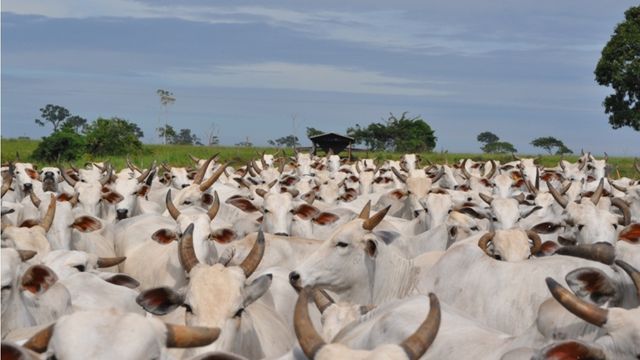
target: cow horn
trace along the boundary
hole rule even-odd
[[[512,155],[513,159],[517,161],[521,161],[521,157],[520,159],[515,153],[512,153]]]
[[[620,210],[623,214],[622,223],[621,223],[624,227],[629,225],[631,220],[631,216],[629,206],[623,199],[619,198],[615,198],[611,200],[611,205],[619,208]]]
[[[163,162],[161,165],[163,169],[167,172],[170,172],[171,170],[171,169],[168,165],[167,163]]]
[[[34,334],[28,341],[23,344],[23,347],[38,353],[43,353],[47,350],[50,340],[53,335],[55,324],[54,323]]]
[[[407,177],[407,176],[399,172],[395,167],[391,167],[391,168],[393,172],[396,176],[400,180],[404,183],[406,183]]]
[[[286,160],[284,159],[283,158],[280,162],[278,170],[280,174],[281,173],[282,174],[284,170],[284,168],[286,164]]]
[[[365,205],[361,211],[358,217],[361,219],[368,220],[370,216],[371,202],[371,200],[369,200]]]
[[[491,231],[492,232],[488,232],[481,237],[478,242],[478,246],[487,254],[488,254],[488,243],[492,240],[495,235],[495,232]]]
[[[250,165],[258,175],[260,175],[262,171],[262,170],[257,164],[255,161],[255,159],[252,159],[250,163]]]
[[[20,257],[23,262],[28,260],[34,257],[37,253],[36,251],[28,250],[17,250],[18,253]]]
[[[31,200],[33,204],[36,208],[39,208],[41,201],[39,197],[35,194],[35,191],[30,191],[29,195]]]
[[[169,212],[171,216],[176,221],[181,214],[179,210],[177,209],[172,201],[171,195],[171,191],[170,189],[167,193],[165,200],[166,207]]]
[[[126,161],[128,168],[132,171],[142,172],[139,168],[132,163],[128,155],[126,157]]]
[[[529,179],[526,179],[525,184],[527,187],[530,193],[536,195],[537,193],[537,188],[533,185]]]
[[[74,192],[74,194],[70,200],[69,198],[69,202],[74,208],[77,204],[79,199],[79,194],[78,192]]]
[[[246,278],[250,277],[255,270],[256,270],[260,263],[264,254],[265,248],[265,239],[264,234],[261,229],[258,233],[256,240],[250,252],[247,256],[239,266],[244,272]]]
[[[558,164],[560,168],[561,168],[563,172],[566,172],[566,166],[564,164],[564,160],[562,155],[561,157]]]
[[[79,173],[79,169],[71,163],[69,163],[69,166],[74,172]],[[87,163],[90,164],[92,163]],[[85,166],[86,168],[86,165]]]
[[[220,202],[219,197],[217,191],[216,192],[215,190],[213,195],[214,199],[212,204],[207,213],[208,215],[210,220],[213,220],[216,216],[220,208]]]
[[[253,168],[253,165],[252,167],[251,162],[250,162],[246,165],[246,169],[249,174],[253,177],[257,177],[257,174]]]
[[[263,153],[260,157],[260,159],[262,167],[263,170],[268,168],[269,167],[267,163],[264,158],[265,151],[264,153],[263,151]]]
[[[45,231],[45,233],[48,232],[53,222],[56,210],[56,196],[53,194],[51,194],[51,199],[49,204],[48,209],[42,221],[41,225]]]
[[[601,178],[598,186],[591,197],[591,200],[594,205],[597,205],[603,193],[604,182],[604,178]]]
[[[203,192],[210,188],[220,177],[228,165],[228,163],[223,163],[225,164],[220,164],[219,168],[214,172],[210,178],[205,181],[201,183],[199,189]]]
[[[358,173],[359,175],[362,172],[360,167],[359,165],[359,161],[356,161],[355,168],[356,166],[356,170]]]
[[[371,217],[364,221],[362,226],[364,230],[372,231],[384,218],[392,206],[390,205],[379,211]]]
[[[615,257],[615,250],[614,246],[608,243],[604,243],[600,242],[600,243],[565,246],[556,250],[555,254],[571,256],[577,257],[600,262],[609,265],[613,264]]]
[[[546,181],[547,186],[554,199],[555,199],[562,208],[566,208],[568,204],[568,200],[563,197],[553,186],[549,181]]]
[[[493,199],[493,197],[485,194],[483,193],[479,193],[479,195],[483,201],[490,205],[492,203]]]
[[[183,234],[179,241],[179,250],[178,254],[179,256],[179,260],[184,270],[188,273],[192,270],[192,268],[199,264],[199,260],[196,256],[194,247],[193,242],[193,235],[194,225],[192,222],[187,228]]]
[[[463,174],[466,179],[470,179],[472,176],[468,171],[466,168],[466,164],[468,160],[469,159],[464,159],[461,165],[461,170]]]
[[[530,230],[526,230],[527,237],[533,242],[533,244],[530,249],[530,253],[533,255],[537,254],[540,250],[542,246],[542,242],[540,237],[539,234],[534,231]]]
[[[106,268],[114,266],[119,264],[126,260],[126,257],[122,256],[120,257],[99,257],[97,263],[97,267],[100,268]]]
[[[639,271],[631,265],[626,262],[622,260],[617,260],[616,259],[615,264],[622,268],[631,278],[636,288],[638,297],[640,300],[640,271]]]
[[[113,169],[111,166],[107,166],[108,169],[107,170],[105,174],[106,175],[103,175],[99,181],[101,184],[102,185],[106,185],[111,179],[111,177],[113,173]]]
[[[571,182],[569,182],[565,185],[564,185],[560,193],[560,194],[564,195],[571,187],[573,183]]]
[[[201,327],[188,326],[169,324],[165,324],[167,331],[166,346],[169,348],[187,348],[204,346],[212,343],[217,340],[221,332],[219,328]]]
[[[193,183],[196,184],[201,184],[204,178],[207,169],[209,165],[216,155],[214,155],[206,160],[202,165],[197,171],[195,177],[194,175]]]
[[[137,178],[138,183],[143,183],[144,181],[155,167],[156,167],[156,162],[154,161],[151,166],[147,169],[138,177]],[[137,170],[140,172],[142,171]]]
[[[608,182],[609,183],[611,187],[615,188],[615,189],[624,193],[626,193],[628,188],[620,186],[616,184],[609,178],[607,178]]]
[[[66,172],[64,168],[60,167],[59,168],[62,177],[70,186],[74,187],[76,185],[77,181],[71,178]]]
[[[440,180],[444,174],[445,172],[444,167],[445,166],[441,167],[438,173],[431,179],[433,184]]]
[[[315,355],[326,343],[317,332],[310,319],[308,311],[308,301],[310,288],[306,286],[299,294],[299,296],[295,306],[294,319],[294,329],[300,346],[307,358],[313,359]]]
[[[494,175],[497,169],[497,165],[493,159],[489,161],[491,162],[492,168],[488,175],[485,176],[486,179],[491,179]]]
[[[409,359],[414,360],[421,358],[422,356],[428,349],[435,339],[439,329],[441,318],[441,313],[439,301],[437,297],[434,293],[429,293],[430,309],[427,317],[416,331],[409,337],[400,344],[400,346],[406,353]]]
[[[200,159],[192,155],[193,154],[188,154],[189,158],[197,165],[200,161]]]
[[[335,302],[324,290],[317,288],[313,288],[312,293],[313,299],[317,307],[321,314],[331,305],[335,303]]]
[[[545,280],[550,291],[554,298],[573,314],[594,325],[600,327],[607,322],[608,310],[602,309],[592,304],[586,302],[580,299],[568,290],[563,287],[553,279],[548,276]]]

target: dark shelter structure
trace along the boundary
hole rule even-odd
[[[318,148],[322,150],[326,153],[332,152],[334,154],[338,154],[348,148],[349,154],[349,158],[351,158],[351,154],[352,146],[354,139],[350,137],[331,132],[319,135],[313,136],[309,138],[313,145],[312,153],[315,155]]]

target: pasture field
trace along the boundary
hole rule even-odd
[[[252,159],[257,157],[257,152],[267,151],[269,153],[275,153],[278,149],[270,147],[255,147],[249,148],[229,146],[214,146],[166,145],[144,144],[142,154],[131,154],[130,159],[139,166],[146,166],[155,160],[173,165],[189,166],[193,164],[188,155],[192,155],[199,158],[206,158],[219,152],[221,159],[231,161],[232,166],[243,165]],[[39,166],[48,165],[37,161],[33,161],[31,155],[38,145],[39,140],[13,139],[2,138],[0,144],[2,162],[15,160],[18,152],[22,161],[29,161]],[[466,157],[475,160],[487,160],[492,159],[507,162],[512,160],[512,156],[507,154],[457,153],[449,153],[434,152],[420,154],[426,166],[426,160],[436,163],[453,163]],[[609,162],[613,167],[613,178],[617,177],[616,168],[620,175],[636,179],[638,175],[634,168],[634,157],[610,157]],[[95,157],[90,154],[86,154],[73,164],[79,167],[89,161],[110,161],[118,170],[126,165],[126,156]],[[354,152],[354,157],[363,158],[372,158],[380,160],[397,159],[403,154],[390,152]],[[546,167],[552,167],[557,165],[560,159],[559,155],[542,155],[540,163]],[[577,155],[563,156],[566,160],[574,162],[578,159]],[[285,149],[286,155],[293,155],[292,149]],[[520,157],[536,156],[519,154]],[[347,155],[343,152],[342,157]]]

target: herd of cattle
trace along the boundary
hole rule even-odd
[[[316,157],[304,152],[285,158],[263,153],[248,165],[235,168],[217,158],[196,159],[192,168],[153,164],[142,170],[132,163],[118,172],[109,163],[89,163],[83,168],[36,167],[22,162],[2,164],[2,359],[585,359],[640,359],[640,186],[638,179],[611,178],[607,161],[584,153],[575,164],[562,159],[556,168],[544,168],[531,158],[515,158],[510,162],[462,160],[454,164],[424,164],[416,154],[406,154],[398,161],[379,162],[369,159],[350,162],[335,155]]]

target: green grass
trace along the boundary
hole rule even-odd
[[[214,147],[179,145],[144,145],[143,154],[135,154],[130,156],[131,160],[139,166],[147,166],[154,160],[180,166],[187,166],[193,164],[188,155],[193,155],[199,158],[206,158],[216,153],[220,153],[220,158],[232,162],[232,166],[245,164],[252,159],[257,157],[257,152],[267,151],[269,153],[275,153],[276,148],[247,148],[218,146]],[[2,138],[0,144],[2,163],[16,159],[16,153],[19,153],[21,161],[29,161],[39,166],[52,165],[32,160],[31,155],[39,141],[35,140],[13,139]],[[475,160],[488,160],[492,159],[507,162],[512,160],[511,155],[497,154],[449,153],[434,153],[421,153],[423,161],[429,160],[435,163],[442,163],[446,161],[451,164],[461,159],[468,158]],[[621,176],[637,178],[638,174],[633,167],[634,158],[629,157],[609,157],[609,163],[619,171]],[[81,166],[90,161],[110,161],[118,170],[126,165],[126,156],[94,157],[90,154],[86,154],[73,165]],[[403,154],[386,152],[355,152],[354,156],[362,158],[372,158],[380,160],[397,159]],[[550,156],[546,155],[541,157],[541,164],[547,167],[557,166],[560,156],[554,155]],[[574,162],[578,159],[578,156],[565,156],[564,159]],[[293,155],[292,149],[286,149],[287,155]]]

